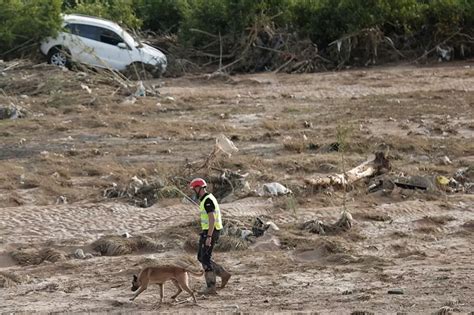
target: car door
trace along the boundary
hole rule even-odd
[[[126,43],[122,36],[118,34],[114,31],[109,29],[104,28],[100,28],[99,32],[99,36],[100,44],[102,48],[102,53],[103,59],[107,61],[112,68],[119,70],[124,70],[132,61],[132,51],[133,47]]]
[[[100,58],[98,56],[99,30],[94,26],[83,24],[75,23],[71,23],[66,26],[71,35],[67,48],[70,50],[74,60],[86,64],[96,66],[101,66]]]

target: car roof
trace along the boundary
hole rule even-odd
[[[120,33],[120,32],[125,31],[118,24],[112,21],[108,20],[98,17],[90,16],[79,14],[69,14],[63,16],[64,21],[68,23],[75,23],[91,25],[96,26],[104,27],[115,30],[116,31]]]

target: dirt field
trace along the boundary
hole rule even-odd
[[[117,80],[97,73],[74,72],[24,63],[7,70],[0,64],[0,107],[14,105],[22,118],[0,120],[0,313],[65,312],[103,312],[134,313],[143,312],[193,313],[206,312],[360,314],[377,313],[441,314],[474,312],[474,193],[474,62],[464,62],[422,67],[403,66],[305,75],[265,74],[238,76],[202,76],[148,81],[160,94],[126,100],[135,90],[122,87]],[[162,189],[152,207],[139,207],[136,199],[125,196],[114,198],[103,192],[133,189],[138,180],[184,189],[185,183],[194,176],[219,177],[224,168],[245,175],[248,186],[223,199],[223,217],[249,229],[257,216],[273,221],[281,230],[268,232],[239,250],[217,251],[214,257],[234,274],[228,286],[215,297],[199,297],[195,306],[184,292],[178,302],[171,302],[174,285],[165,284],[165,303],[158,307],[159,289],[153,285],[132,303],[131,278],[142,266],[151,263],[162,263],[186,254],[194,256],[190,240],[197,239],[197,209],[175,193]],[[347,191],[334,187],[315,189],[305,180],[342,172],[363,163],[378,149],[387,151],[393,169],[384,176],[416,176],[433,179],[428,190],[397,186],[369,193],[372,178],[362,179],[347,187]],[[100,255],[93,242],[106,235],[119,236],[126,232],[133,236],[147,235],[147,246],[136,248],[120,247],[121,256]],[[301,229],[299,224],[312,219],[332,224],[340,217],[344,202],[353,219],[351,230],[320,235]],[[217,136],[224,133],[240,150],[228,158],[222,154],[208,163],[209,168],[199,168],[211,152]],[[256,192],[269,182],[279,182],[292,190],[293,194],[279,197],[259,196]],[[435,181],[438,175],[457,179],[457,193]],[[191,287],[197,291],[203,286],[204,279],[191,277]],[[78,259],[73,254],[81,248],[89,259]],[[454,174],[463,168],[462,181]]]

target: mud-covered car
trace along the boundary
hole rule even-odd
[[[91,66],[112,69],[122,71],[135,67],[138,69],[145,69],[155,77],[159,77],[166,71],[167,63],[167,58],[161,51],[136,39],[125,30],[117,24],[111,21],[95,17],[73,14],[73,15],[63,15],[63,30],[54,38],[47,38],[41,44],[40,49],[43,54],[47,56],[47,59],[50,64],[67,67],[73,62],[81,63]]]

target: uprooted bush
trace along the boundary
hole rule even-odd
[[[333,234],[341,232],[347,231],[352,228],[353,219],[351,214],[347,211],[343,211],[340,218],[336,222],[332,224],[327,224],[319,220],[313,220],[307,221],[299,225],[299,229],[308,231],[312,233],[324,235],[327,234]]]
[[[97,240],[91,244],[92,249],[100,253],[105,256],[114,256],[125,255],[137,252],[155,252],[163,249],[164,248],[163,244],[148,236],[141,235],[128,238],[120,236],[113,235],[109,236],[104,236]]]
[[[66,259],[66,254],[59,250],[52,248],[45,248],[41,249],[31,248],[25,249],[19,249],[15,250],[10,253],[11,257],[20,265],[36,265],[40,264],[45,261],[54,262],[62,261]]]

